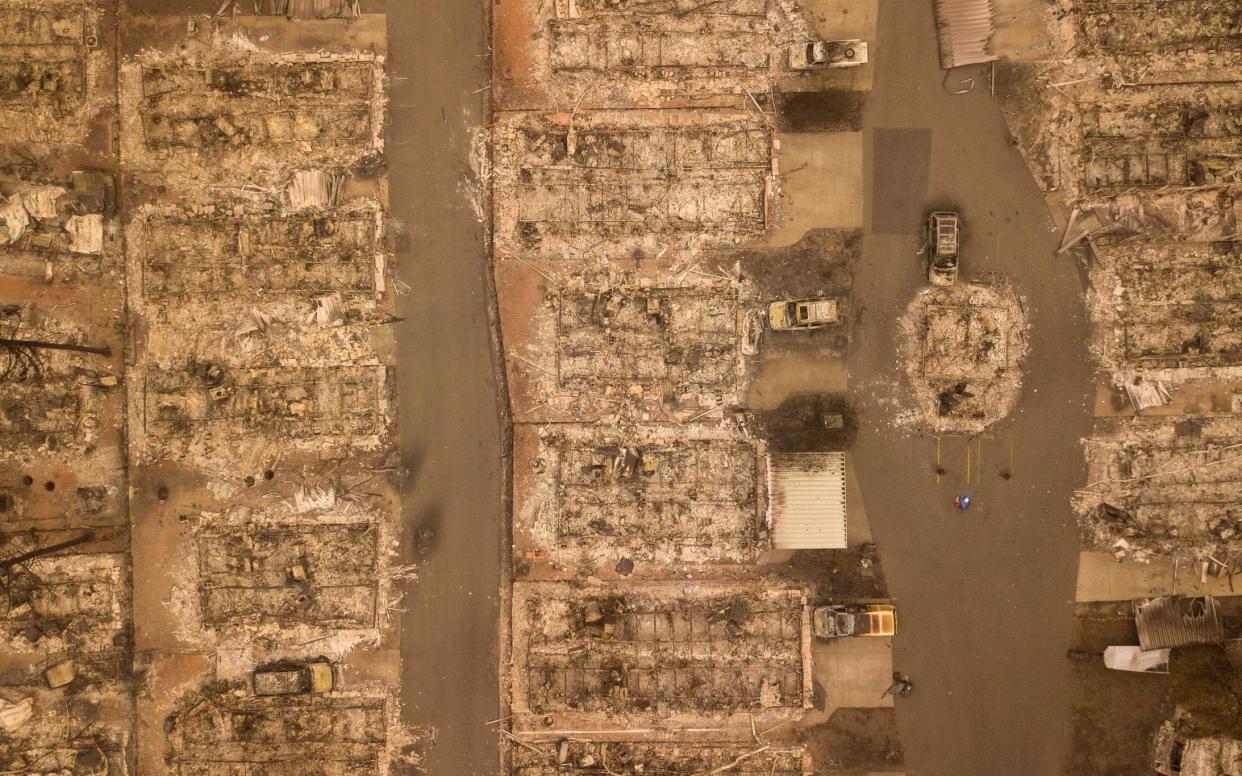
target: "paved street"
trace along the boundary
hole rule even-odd
[[[1069,707],[1067,660],[1078,549],[1069,497],[1084,475],[1079,440],[1089,431],[1087,329],[1080,277],[1072,260],[1053,256],[1060,235],[1053,231],[1039,192],[1008,138],[983,67],[953,76],[950,89],[964,76],[976,75],[975,91],[955,97],[942,88],[931,4],[882,1],[873,90],[866,103],[868,215],[864,257],[855,272],[854,303],[859,314],[850,361],[850,391],[861,404],[860,431],[852,453],[866,507],[902,617],[893,662],[917,684],[913,694],[896,705],[909,774],[1059,774],[1066,744]],[[963,281],[997,272],[1012,279],[1026,299],[1032,327],[1024,394],[1013,416],[976,441],[946,438],[938,444],[943,480],[936,478],[937,440],[894,427],[907,398],[893,390],[904,378],[895,357],[895,320],[925,281],[922,257],[915,256],[923,216],[931,208],[958,209],[964,221]],[[955,493],[971,494],[975,505],[965,514],[952,507]],[[1012,467],[1012,480],[999,476]]]
[[[392,215],[409,228],[409,249],[398,256],[400,276],[409,286],[398,331],[401,442],[409,475],[402,498],[408,533],[428,535],[426,553],[416,557],[420,579],[410,586],[403,623],[403,701],[409,719],[434,728],[436,740],[427,752],[426,773],[471,776],[495,773],[499,765],[495,732],[484,724],[498,717],[498,633],[501,507],[501,437],[488,317],[487,257],[484,231],[462,187],[468,171],[469,130],[485,120],[487,65],[483,6],[469,1],[388,2],[392,80],[390,147]]]

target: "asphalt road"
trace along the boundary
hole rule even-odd
[[[900,626],[894,649],[895,667],[911,675],[916,690],[896,703],[908,774],[1059,774],[1068,744],[1069,674],[1065,653],[1070,640],[1078,542],[1068,499],[1084,477],[1079,441],[1090,429],[1088,394],[1093,376],[1085,346],[1087,326],[1080,278],[1072,259],[1052,255],[1059,240],[1037,188],[1009,139],[982,67],[955,75],[948,87],[957,88],[960,77],[977,76],[973,92],[954,97],[941,84],[931,1],[881,0],[874,87],[866,102],[868,219],[863,258],[855,272],[854,303],[861,312],[850,357],[850,391],[860,404],[860,431],[852,451],[863,499],[898,606]],[[1024,394],[1013,416],[972,444],[972,484],[966,482],[966,440],[945,438],[939,446],[944,479],[935,481],[936,440],[897,428],[894,418],[907,404],[894,342],[896,318],[925,281],[922,258],[914,255],[923,217],[933,207],[959,210],[964,223],[963,280],[995,272],[1009,277],[1025,297],[1032,327]],[[976,503],[968,513],[952,508],[953,495],[969,491]],[[1012,467],[1011,480],[999,475]]]
[[[398,376],[401,445],[409,473],[402,496],[407,535],[427,529],[426,552],[416,557],[420,579],[409,587],[402,622],[403,679],[401,696],[408,720],[434,728],[434,744],[426,749],[424,772],[438,776],[472,776],[496,773],[499,766],[496,733],[485,724],[499,717],[498,638],[502,510],[501,493],[502,439],[488,315],[488,263],[485,233],[461,185],[468,179],[469,131],[487,122],[484,86],[488,80],[483,4],[466,0],[423,0],[387,3],[391,74],[389,160],[392,216],[408,229],[408,250],[398,256],[400,278],[410,287],[400,306]]]

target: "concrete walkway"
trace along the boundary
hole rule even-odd
[[[501,555],[501,431],[488,316],[488,265],[484,231],[462,187],[468,176],[469,131],[487,122],[483,87],[488,79],[483,4],[459,0],[387,2],[392,73],[390,153],[392,217],[408,227],[409,248],[398,256],[400,277],[411,289],[401,302],[404,319],[398,326],[401,442],[409,475],[402,495],[407,536],[426,528],[429,536],[425,554],[415,557],[421,578],[409,588],[402,622],[403,699],[407,719],[434,728],[434,745],[428,748],[424,771],[435,776],[476,776],[498,772],[498,740],[486,723],[499,717],[497,644]]]
[[[989,94],[986,66],[953,77],[976,76],[974,92],[954,97],[942,87],[931,4],[885,0],[881,3],[873,89],[866,102],[865,124],[868,203],[864,257],[855,272],[855,322],[849,381],[852,395],[860,404],[860,431],[852,454],[866,508],[902,620],[893,651],[894,667],[912,676],[917,691],[895,703],[910,774],[1059,774],[1066,749],[1069,714],[1068,660],[1078,553],[1077,532],[1068,499],[1084,477],[1079,439],[1089,433],[1091,377],[1085,345],[1087,330],[1081,283],[1072,261],[1052,255],[1058,241],[1039,192],[1009,139],[996,104]],[[923,258],[915,255],[925,212],[938,208],[960,210],[964,221],[963,281],[998,273],[1011,279],[1026,299],[1032,328],[1024,394],[1014,414],[980,439],[936,439],[900,429],[895,419],[910,401],[895,350],[895,320],[925,281]],[[952,508],[953,496],[968,491],[976,504],[968,513]],[[947,471],[940,479],[934,472],[938,458]]]
[[[1242,593],[1242,580],[1236,579],[1231,583],[1227,577],[1204,576],[1202,563],[1179,563],[1169,558],[1158,558],[1149,563],[1139,563],[1132,561],[1117,562],[1108,552],[1082,552],[1079,561],[1076,600],[1080,602],[1107,601],[1124,601],[1172,594],[1229,596]]]

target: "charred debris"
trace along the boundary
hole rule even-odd
[[[357,15],[357,3],[272,2],[263,17],[242,17],[226,6],[215,18],[168,17],[118,25],[115,3],[7,0],[0,4],[0,127],[0,397],[0,518],[0,637],[6,645],[0,684],[0,770],[25,773],[123,774],[282,769],[292,754],[314,757],[323,773],[386,773],[411,741],[395,708],[394,581],[410,572],[397,564],[390,320],[394,309],[386,220],[384,18]],[[319,42],[296,19],[313,18],[342,32],[348,16],[353,44]]]

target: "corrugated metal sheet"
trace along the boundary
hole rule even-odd
[[[847,547],[845,472],[845,454],[841,452],[827,453],[786,453],[769,455],[767,462],[768,503],[767,520],[772,535],[772,546],[777,549],[842,549]]]
[[[348,18],[360,15],[359,8],[357,0],[272,0],[272,13],[277,14],[282,13],[292,18],[312,19],[331,18]]]
[[[995,10],[992,0],[935,0],[935,13],[942,68],[947,70],[960,66],[988,62],[999,58],[991,53],[991,39],[995,32]]]
[[[1180,647],[1195,644],[1217,643],[1223,640],[1224,634],[1218,603],[1213,597],[1189,598],[1178,596],[1167,596],[1136,602],[1134,606],[1136,623],[1140,644],[1143,650]]]
[[[1202,738],[1188,740],[1182,757],[1180,776],[1242,776],[1242,742],[1236,739],[1216,738]]]

